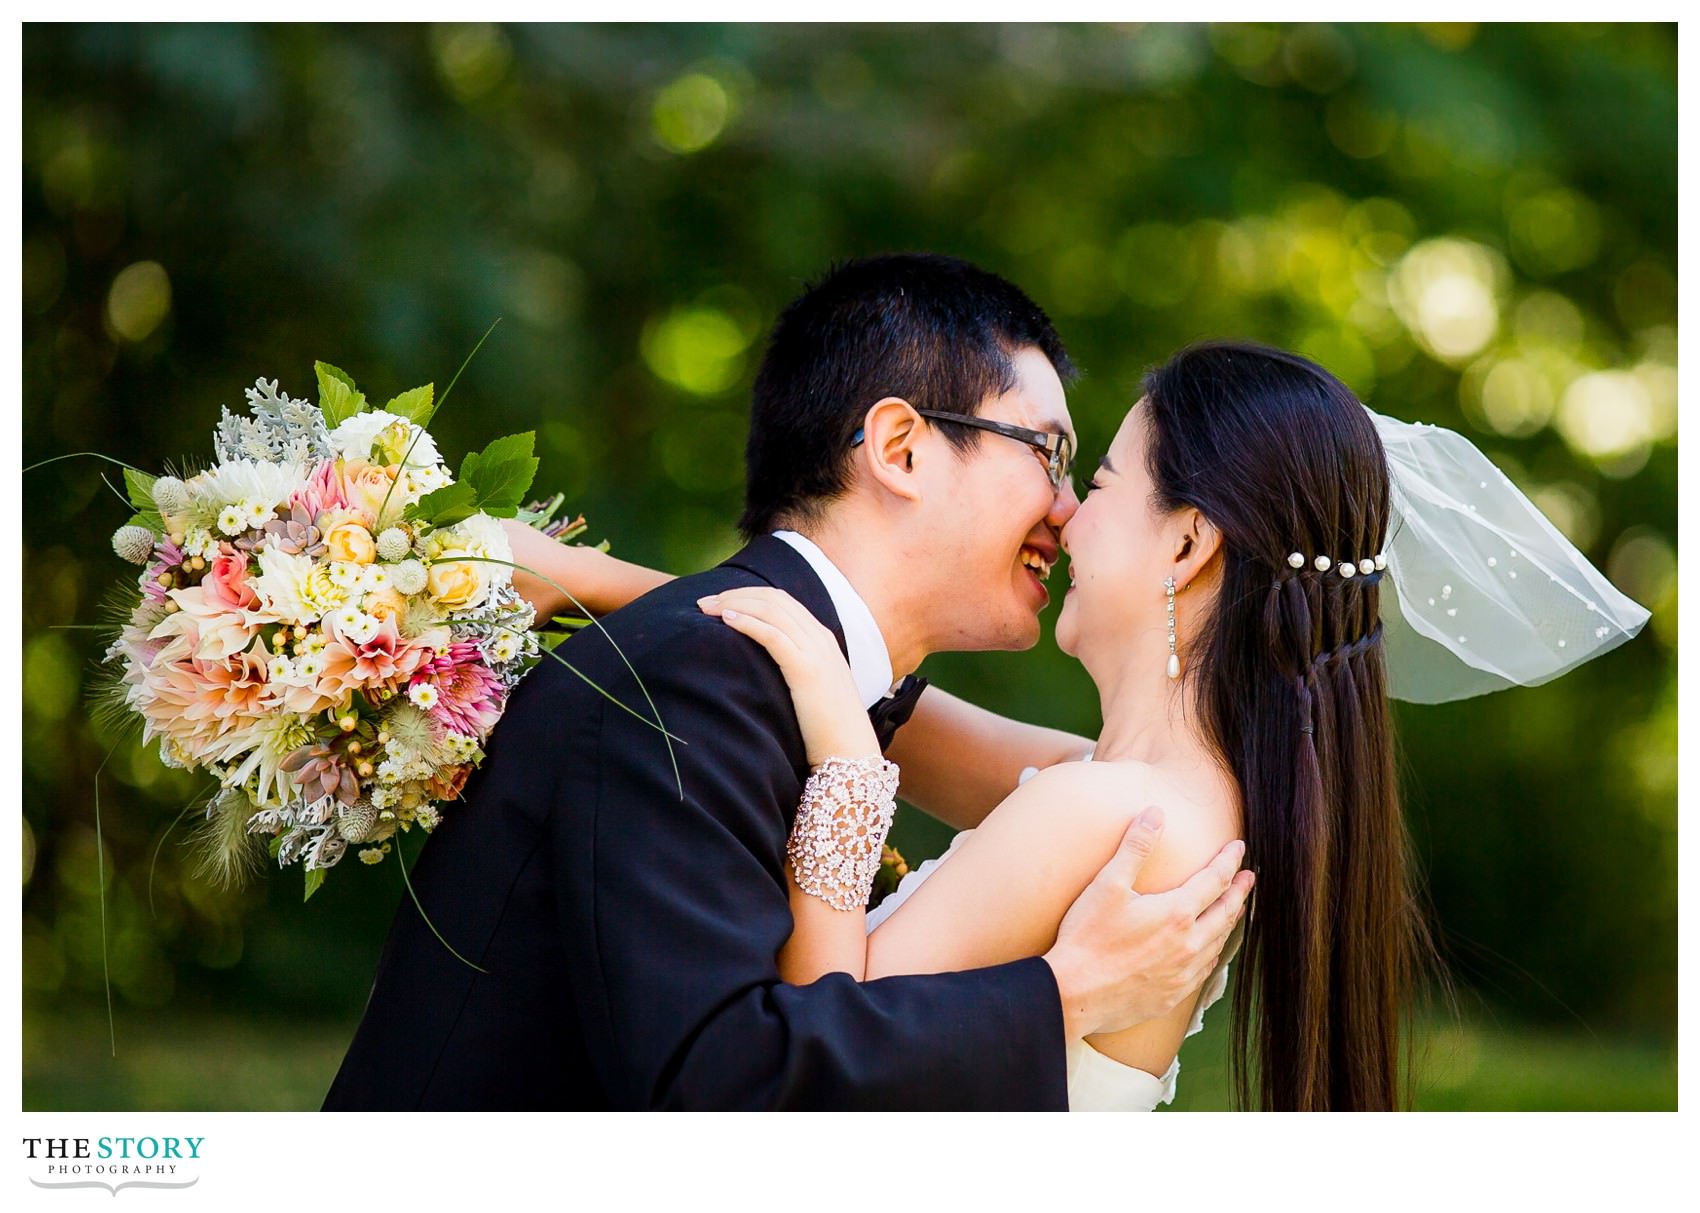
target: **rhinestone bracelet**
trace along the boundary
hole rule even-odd
[[[817,766],[806,781],[786,852],[798,887],[839,910],[849,911],[866,907],[879,866],[881,851],[894,817],[899,768],[883,757],[850,758],[830,757]]]

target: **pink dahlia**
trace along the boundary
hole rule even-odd
[[[486,666],[476,644],[462,641],[451,644],[446,652],[420,667],[411,680],[410,687],[428,683],[436,688],[439,697],[429,712],[434,718],[454,731],[482,740],[500,717],[504,690],[502,684]]]

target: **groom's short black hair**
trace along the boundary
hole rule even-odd
[[[834,266],[781,312],[755,381],[746,456],[746,495],[739,526],[747,538],[809,521],[847,488],[852,439],[868,408],[886,396],[897,396],[917,407],[973,415],[984,400],[1016,386],[1012,355],[1029,346],[1043,351],[1065,384],[1075,371],[1049,317],[1020,289],[1001,277],[954,258],[931,254],[893,254],[853,260]],[[946,426],[942,431],[959,450],[972,447],[980,431],[966,426]]]

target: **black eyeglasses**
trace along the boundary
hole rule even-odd
[[[976,417],[930,409],[915,409],[921,416],[989,431],[1017,440],[1034,448],[1043,454],[1047,473],[1054,490],[1060,490],[1064,482],[1072,473],[1074,458],[1072,441],[1067,434],[1033,430],[1007,423]],[[852,438],[852,446],[860,444],[865,436],[859,428]]]

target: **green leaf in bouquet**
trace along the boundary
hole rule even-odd
[[[421,427],[426,426],[434,410],[433,399],[434,385],[429,383],[401,393],[383,406],[383,411],[402,417]]]
[[[356,387],[352,378],[339,368],[317,360],[314,365],[320,392],[319,403],[327,428],[333,430],[343,422],[361,412],[366,404],[364,396]]]
[[[534,432],[528,431],[495,439],[479,453],[469,453],[462,465],[459,482],[471,484],[475,490],[478,509],[494,517],[511,517],[517,514],[540,463],[533,453],[535,441]]]
[[[158,478],[127,466],[123,471],[127,497],[137,512],[127,524],[141,526],[157,533],[164,532],[163,518],[153,501],[153,485]]]
[[[325,878],[325,868],[312,868],[305,871],[304,897],[303,901],[308,901],[322,885]]]
[[[153,497],[153,486],[158,478],[127,466],[122,472],[129,501],[141,513],[157,512]]]
[[[430,528],[452,525],[469,517],[479,511],[474,488],[463,479],[426,494],[405,511],[406,519],[419,522]]]

